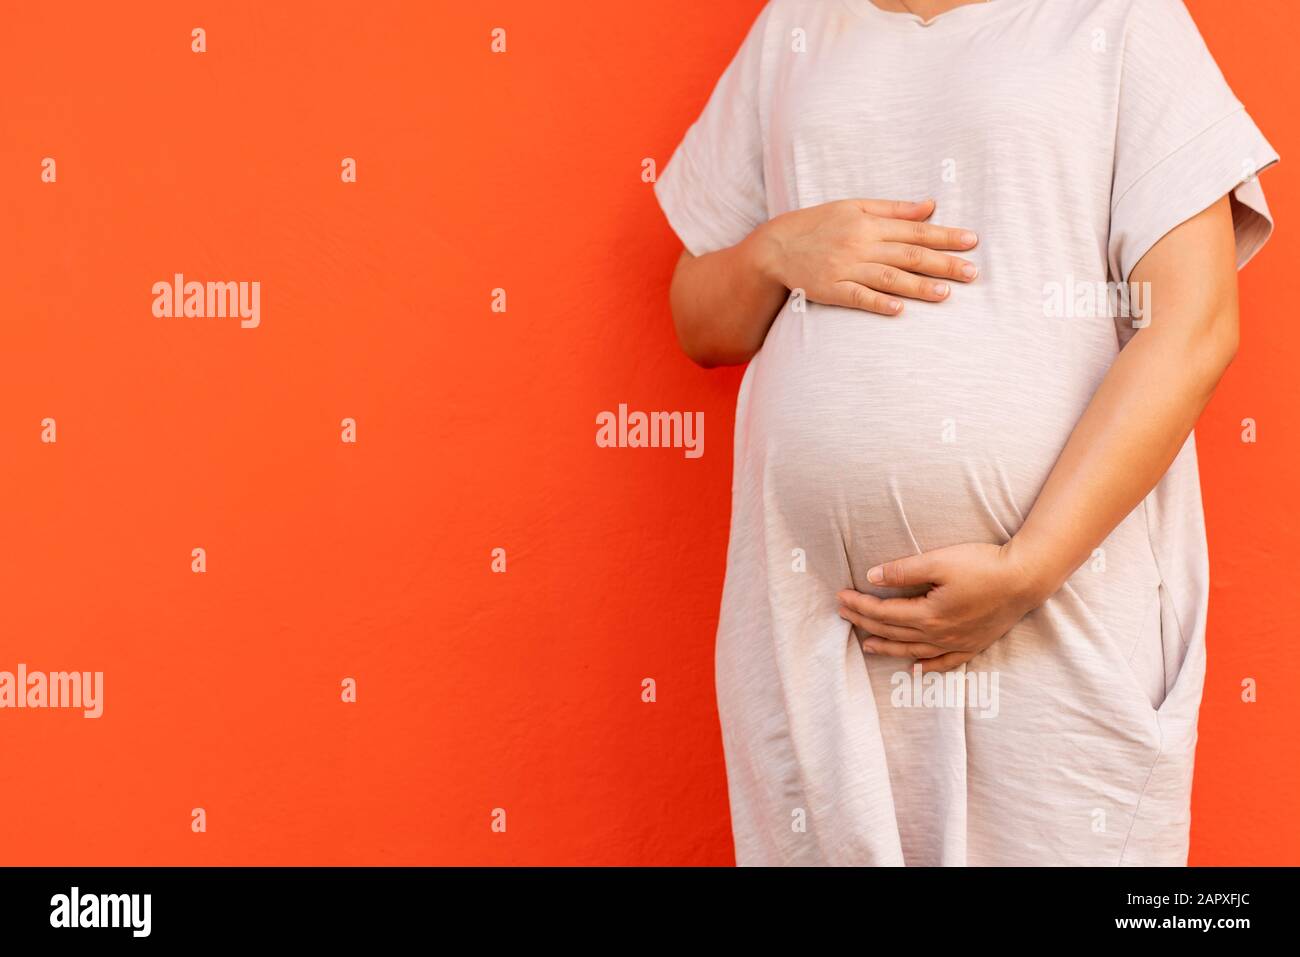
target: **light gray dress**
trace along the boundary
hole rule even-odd
[[[964,541],[1002,543],[1020,526],[1081,414],[1134,326],[1088,294],[1109,279],[1124,280],[1144,253],[1172,228],[1233,192],[1240,265],[1264,244],[1272,224],[1256,174],[1278,158],[1230,91],[1181,0],[1000,0],[958,8],[932,22],[882,11],[867,0],[775,0],[766,7],[655,186],[660,203],[686,248],[697,255],[732,245],[781,212],[847,198],[938,199],[937,222],[977,230],[980,278],[941,304],[910,303],[898,319],[813,304],[783,308],[743,379],[737,406],[731,535],[716,654],[717,682],[737,858],[741,864],[1180,864],[1186,861],[1192,767],[1205,662],[1207,558],[1194,443],[1189,441],[1162,482],[1058,593],[940,688],[917,686],[902,659],[864,655],[836,607],[839,588],[873,591],[864,572],[878,562]]]

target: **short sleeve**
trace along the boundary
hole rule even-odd
[[[1108,255],[1112,276],[1126,283],[1135,265],[1164,235],[1228,194],[1232,193],[1238,269],[1245,265],[1269,238],[1273,221],[1256,175],[1278,161],[1278,156],[1229,88],[1182,0],[1133,0],[1123,44]]]
[[[690,127],[655,183],[654,192],[667,220],[687,250],[697,256],[735,245],[769,218],[763,168],[764,150],[759,98],[765,29],[771,5],[762,10],[744,41],[716,85],[701,115]]]

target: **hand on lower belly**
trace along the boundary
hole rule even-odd
[[[980,542],[942,548],[872,567],[867,576],[872,585],[895,588],[930,584],[930,589],[919,597],[883,598],[851,590],[839,591],[840,615],[866,633],[861,646],[868,653],[916,659],[925,671],[949,671],[967,662],[1005,635],[1019,620],[1045,600],[1034,580],[1005,547]]]

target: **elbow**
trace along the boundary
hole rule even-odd
[[[698,309],[689,308],[684,296],[678,296],[675,283],[674,290],[670,297],[670,308],[677,340],[682,351],[692,362],[704,369],[710,369],[747,362],[757,350],[757,345],[751,350],[745,345],[732,341],[727,341],[712,317],[701,316]]]
[[[700,330],[683,321],[675,312],[674,323],[678,343],[684,354],[694,363],[704,369],[711,369],[730,364],[727,359],[716,346],[706,341]]]
[[[1187,344],[1187,352],[1190,368],[1198,370],[1208,387],[1214,389],[1232,363],[1238,352],[1240,340],[1237,310],[1234,302],[1208,312],[1205,319]]]
[[[757,352],[762,343],[742,342],[724,335],[711,323],[685,317],[674,309],[674,324],[678,342],[684,354],[694,363],[704,369],[710,369],[747,363]]]
[[[676,337],[681,350],[691,361],[703,368],[712,368],[716,366],[709,351],[701,340],[699,323],[692,320],[687,305],[688,298],[683,288],[682,265],[687,255],[685,251],[674,272],[669,291],[669,305]]]
[[[698,341],[699,337],[697,332],[684,314],[677,297],[674,293],[670,298],[670,308],[676,339],[682,351],[692,362],[705,368],[711,368],[708,353]]]
[[[1207,360],[1210,364],[1216,380],[1223,375],[1237,355],[1240,344],[1240,326],[1236,297],[1232,296],[1218,312],[1207,335],[1209,343],[1207,350]]]
[[[706,352],[694,351],[687,350],[686,355],[694,364],[703,369],[710,370],[724,366],[727,364],[714,356]]]
[[[1147,342],[1151,348],[1164,355],[1166,362],[1173,363],[1181,379],[1207,396],[1213,392],[1236,356],[1239,346],[1239,327],[1235,302],[1225,302],[1221,305],[1195,310],[1195,315],[1187,315],[1194,310],[1186,307],[1180,310],[1183,314],[1181,321],[1164,321],[1158,316],[1142,334],[1148,336]]]
[[[1238,354],[1240,342],[1238,333],[1235,327],[1232,332],[1220,345],[1218,349],[1218,357],[1221,374],[1228,369]]]
[[[669,290],[669,305],[679,346],[689,359],[702,368],[711,369],[723,366],[742,364],[750,360],[762,345],[762,341],[751,342],[752,336],[735,322],[718,313],[718,307],[711,304],[711,299],[700,295],[699,288],[701,281],[694,257],[684,251],[675,269]]]

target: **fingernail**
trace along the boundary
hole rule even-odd
[[[933,291],[936,296],[941,297],[946,297],[949,292],[949,285],[942,283],[935,283],[933,286]]]
[[[868,581],[876,584],[880,584],[884,582],[883,566],[875,566],[868,571],[867,575]]]
[[[876,650],[872,647],[864,644],[862,647],[864,653],[871,655],[877,654]]]
[[[978,241],[978,237],[974,232],[968,231],[961,232],[960,238],[963,244],[968,245],[973,245]]]
[[[902,308],[902,303],[898,300],[892,299],[887,303],[892,312],[899,312]]]
[[[963,276],[968,279],[974,279],[978,274],[978,268],[973,264],[967,263],[962,266],[961,271]]]

